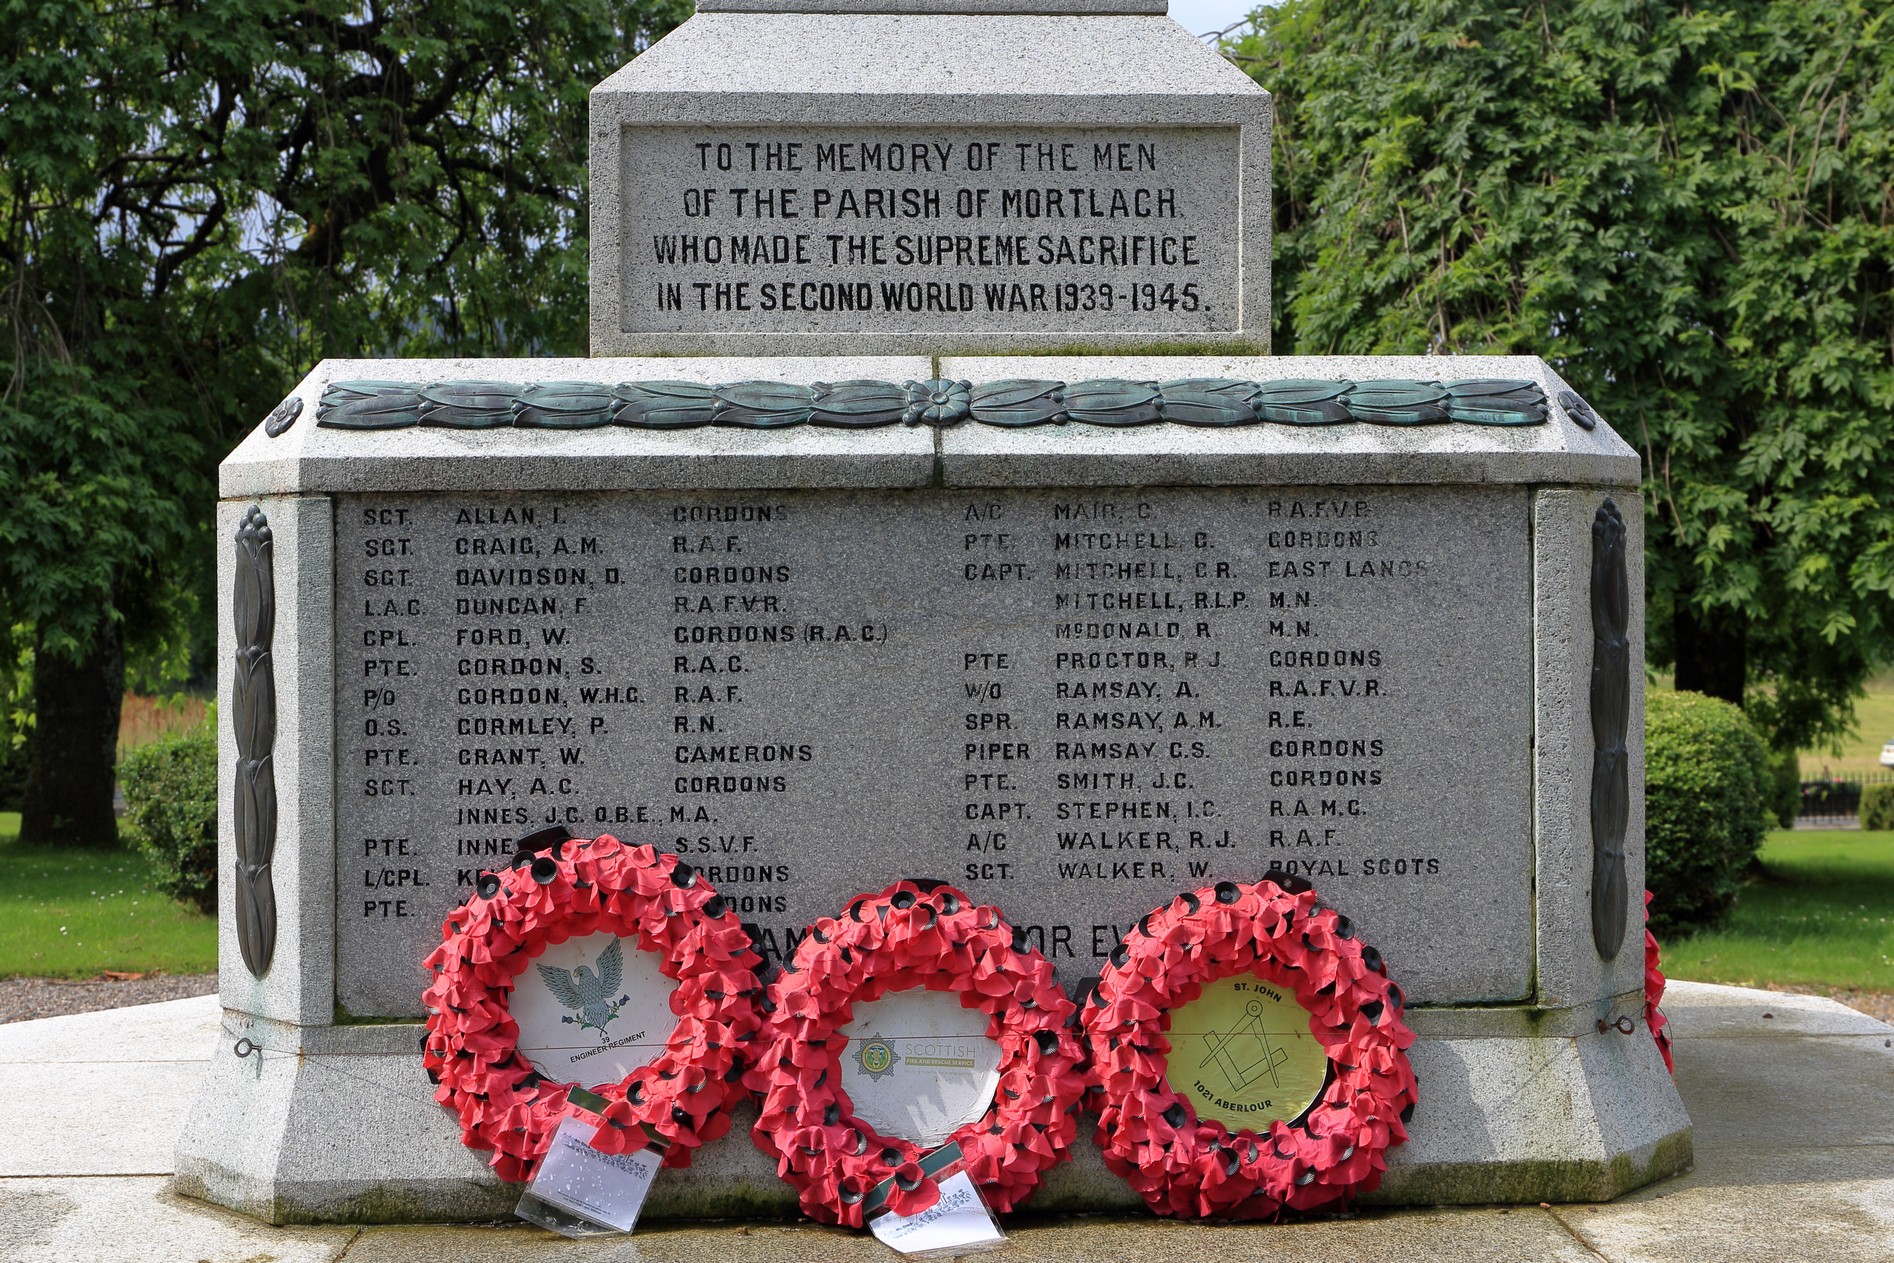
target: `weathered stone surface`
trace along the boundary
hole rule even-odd
[[[1681,1087],[1698,1123],[1694,1171],[1608,1205],[1434,1210],[1369,1209],[1348,1216],[1277,1224],[1191,1224],[1144,1215],[1012,1216],[1006,1225],[1012,1258],[1091,1262],[1191,1263],[1213,1255],[1275,1261],[1336,1257],[1388,1263],[1583,1260],[1819,1259],[1879,1263],[1894,1253],[1894,1150],[1890,1147],[1887,1027],[1821,999],[1673,982],[1671,1017],[1689,1031],[1677,1046]],[[670,1261],[886,1259],[872,1237],[803,1223],[643,1223],[632,1242],[563,1243],[530,1226],[266,1228],[169,1191],[169,1178],[72,1174],[0,1179],[0,1258],[75,1263],[144,1263],[155,1258],[240,1263],[265,1257],[297,1263],[337,1258],[393,1263],[451,1260],[623,1259],[629,1251]],[[0,1027],[8,1053],[43,1041],[51,1058],[105,1044],[135,1064],[167,1056],[166,1043],[181,1033],[206,1051],[219,1023],[213,1000],[193,1001]],[[64,1063],[48,1059],[34,1088],[45,1096],[60,1091]],[[169,1113],[184,1103],[154,1095],[148,1104]]]
[[[1240,325],[1239,129],[1024,127],[955,128],[706,126],[627,126],[621,134],[624,262],[620,307],[625,333],[680,340],[738,335],[884,337],[891,328],[949,341],[965,329],[1055,337],[1070,345],[1101,335],[1199,339],[1228,334]]]
[[[1799,994],[1759,992],[1751,988],[1695,983],[1667,992],[1663,1007],[1676,1037],[1694,1040],[1712,1038],[1767,1039],[1810,1035],[1890,1037],[1888,1025],[1854,1008],[1825,997]]]
[[[1894,1029],[1831,1000],[1732,987],[1673,982],[1663,1006],[1672,1022],[1679,1090],[1689,1103],[1695,1129],[1696,1169],[1684,1177],[1607,1206],[1562,1209],[1559,1218],[1603,1258],[1675,1263],[1711,1258],[1753,1263],[1790,1258],[1862,1263],[1894,1257],[1894,1131],[1889,1084],[1894,1082]]]
[[[431,1086],[418,1069],[417,1027],[298,1027],[237,1016],[228,1022],[204,1075],[197,1102],[176,1146],[176,1188],[185,1195],[215,1202],[273,1222],[389,1222],[497,1218],[510,1214],[519,1192],[493,1176],[481,1155],[461,1145],[455,1116],[433,1103]],[[237,1038],[249,1039],[255,1048],[240,1058],[234,1051]]]
[[[136,1062],[70,1062],[61,1064],[61,1093],[68,1102],[84,1102],[83,1110],[60,1107],[24,1108],[24,1103],[40,1099],[34,1087],[45,1078],[44,1063],[0,1064],[0,1092],[19,1104],[10,1125],[0,1133],[0,1177],[66,1174],[81,1171],[105,1176],[162,1173],[170,1168],[172,1147],[188,1110],[188,1095],[202,1072],[199,1061]]]
[[[219,1009],[216,998],[209,995],[0,1024],[0,1064],[130,1063],[135,1062],[200,1061],[209,1056]]]
[[[346,1227],[288,1228],[266,1226],[219,1207],[176,1195],[165,1177],[84,1176],[11,1179],[0,1182],[0,1258],[41,1263],[152,1263],[153,1259],[213,1263],[335,1263],[348,1249],[358,1230]]]
[[[1594,942],[1590,920],[1592,881],[1591,787],[1594,741],[1589,701],[1593,651],[1590,581],[1593,515],[1608,496],[1635,510],[1637,502],[1622,490],[1574,489],[1539,492],[1534,498],[1535,678],[1535,883],[1540,911],[1536,939],[1538,984],[1543,1004],[1578,1005],[1594,997],[1641,990],[1643,975],[1644,876],[1643,813],[1643,675],[1634,667],[1630,673],[1631,703],[1627,728],[1631,801],[1626,837],[1625,937],[1615,956],[1603,958]],[[1642,663],[1644,652],[1642,514],[1633,510],[1623,516],[1632,541],[1627,553],[1632,604],[1630,662]]]
[[[225,1025],[264,1046],[261,1056],[235,1057],[230,1039],[220,1040],[177,1156],[179,1189],[278,1222],[383,1222],[471,1220],[508,1215],[518,1189],[495,1180],[480,1156],[462,1147],[453,1116],[432,1103],[432,1090],[410,1053],[417,1028],[411,1023],[300,1029],[231,1017]],[[1494,1034],[1422,1035],[1411,1054],[1422,1089],[1408,1144],[1392,1152],[1386,1184],[1371,1200],[1383,1205],[1607,1199],[1689,1165],[1690,1129],[1670,1078],[1641,1023],[1630,1035],[1597,1031],[1585,1014],[1553,1011],[1528,1024],[1509,1024],[1507,1009],[1413,1010],[1443,1029],[1474,1032],[1495,1013]],[[729,1136],[695,1153],[690,1171],[667,1173],[654,1187],[646,1211],[653,1219],[793,1214],[794,1195],[747,1137],[754,1111],[745,1106]],[[1084,1126],[1070,1161],[1051,1171],[1032,1204],[1039,1212],[1136,1207],[1130,1188],[1106,1170]],[[1510,1033],[1540,1025],[1556,1033],[1549,1037]]]
[[[1647,1029],[1638,1021],[1627,1034],[1610,1027],[1566,1038],[1496,1037],[1421,1039],[1409,1052],[1421,1089],[1407,1144],[1391,1153],[1384,1186],[1365,1201],[1388,1204],[1606,1200],[1687,1167],[1691,1159],[1691,1124]],[[1620,998],[1620,1008],[1636,1008],[1635,996]]]
[[[300,839],[333,834],[333,654],[307,652],[305,646],[329,638],[333,611],[333,508],[328,497],[265,496],[220,503],[217,518],[218,591],[225,616],[219,619],[219,988],[225,1005],[284,1021],[324,1022],[333,1014],[334,974],[333,861],[324,848],[301,845]],[[232,664],[237,636],[228,610],[236,579],[235,550],[228,544],[239,521],[253,505],[265,513],[274,536],[272,578],[276,611],[272,660],[277,733],[272,759],[277,823],[271,874],[278,942],[294,946],[278,954],[260,978],[246,968],[239,945],[233,887],[237,865],[235,703]]]
[[[301,814],[278,829],[279,893],[288,913],[270,973],[225,977],[229,1029],[265,1047],[253,1060],[222,1045],[180,1151],[180,1186],[273,1219],[435,1219],[505,1214],[510,1195],[468,1151],[419,1070],[412,1022],[327,1022],[418,1013],[420,962],[468,881],[546,819],[682,849],[742,906],[772,955],[850,895],[902,876],[942,876],[1003,907],[1073,982],[1095,970],[1123,926],[1185,887],[1293,862],[1375,943],[1413,999],[1424,1107],[1388,1198],[1608,1196],[1686,1160],[1688,1141],[1646,1042],[1597,1030],[1636,1008],[1635,971],[1587,966],[1589,837],[1578,814],[1586,721],[1554,683],[1583,680],[1582,551],[1546,535],[1635,484],[1638,458],[1607,430],[1575,425],[1545,364],[1522,359],[1292,360],[1205,356],[1048,359],[642,360],[325,362],[296,390],[307,416],[278,437],[254,433],[224,466],[227,517],[260,503],[278,529],[279,649],[299,711],[278,736],[279,785]],[[592,416],[590,430],[522,426],[513,385],[623,383],[721,383],[922,382],[1047,379],[1060,394],[1059,423],[1015,430],[996,423],[773,425],[774,414],[672,431]],[[1140,382],[1516,379],[1548,401],[1542,422],[1298,425],[1261,417],[1193,427],[1137,403]],[[652,1216],[778,1213],[792,1200],[739,1128],[651,1201]],[[489,392],[445,385],[391,430],[338,429],[321,420],[331,383],[511,383]],[[1046,1210],[1131,1205],[1088,1143],[1045,1183]]]
[[[596,354],[1101,348],[1153,343],[1266,350],[1268,335],[1269,95],[1174,23],[1157,16],[1035,16],[1014,15],[710,12],[692,19],[593,91],[592,348]]]
[[[1069,983],[1096,971],[1135,919],[1190,886],[1284,870],[1308,876],[1378,946],[1417,1003],[1523,1000],[1530,989],[1530,618],[1526,495],[1516,488],[1335,489],[728,495],[347,496],[336,501],[337,999],[352,1014],[415,1015],[441,919],[526,833],[549,824],[652,843],[687,857],[754,926],[767,957],[783,960],[806,925],[903,876],[949,879],[1030,930]]]

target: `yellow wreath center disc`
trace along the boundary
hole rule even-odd
[[[1316,1099],[1324,1086],[1328,1063],[1326,1049],[1310,1034],[1310,1013],[1298,1003],[1292,992],[1247,974],[1206,983],[1199,998],[1171,1012],[1168,1081],[1173,1090],[1190,1102],[1200,1118],[1216,1119],[1230,1128],[1264,1132],[1273,1121],[1297,1119]]]

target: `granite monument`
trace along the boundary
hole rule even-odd
[[[1543,361],[1513,358],[1267,358],[1268,96],[1143,1],[719,0],[594,92],[592,360],[324,361],[222,466],[222,972],[226,1033],[179,1151],[179,1188],[274,1221],[481,1219],[507,1213],[518,1192],[493,1178],[434,1102],[416,1053],[423,965],[446,912],[536,829],[607,832],[684,855],[731,900],[767,959],[781,961],[813,920],[902,876],[942,878],[1003,909],[1076,988],[1138,917],[1190,886],[1278,873],[1305,876],[1378,947],[1411,998],[1420,1104],[1377,1201],[1421,1203],[1606,1199],[1689,1164],[1690,1126],[1642,1019],[1642,564],[1637,457]],[[649,1215],[779,1213],[794,1202],[740,1128],[654,1188]],[[1047,1209],[1124,1207],[1137,1201],[1085,1147],[1034,1203]]]

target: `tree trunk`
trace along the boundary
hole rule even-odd
[[[119,623],[101,618],[89,652],[77,663],[36,647],[33,688],[35,718],[27,749],[28,763],[20,833],[22,843],[58,846],[113,847],[119,843],[114,806],[116,749],[125,678],[123,643]]]
[[[1706,614],[1693,608],[1686,593],[1677,594],[1673,624],[1676,668],[1675,688],[1709,695],[1742,707],[1747,668],[1746,639],[1747,618],[1737,612],[1721,608]]]

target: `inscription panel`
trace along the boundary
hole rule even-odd
[[[1238,129],[632,127],[624,131],[621,326],[626,331],[681,333],[947,332],[965,330],[1006,333],[1160,332],[1198,334],[1235,329],[1239,324]]]
[[[1071,982],[1095,972],[1136,917],[1197,884],[1288,870],[1305,875],[1380,948],[1414,1000],[1437,1002],[1522,998],[1530,986],[1530,600],[1526,497],[1522,488],[1370,488],[947,492],[340,496],[337,500],[337,998],[353,1014],[414,1015],[441,919],[523,834],[550,824],[656,844],[705,870],[775,960],[817,919],[901,876],[945,878],[1004,908]]]

